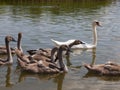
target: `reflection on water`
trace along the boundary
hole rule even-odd
[[[91,59],[90,64],[93,65],[95,64],[96,60],[96,48],[92,48],[94,49],[76,49],[78,50],[74,49],[72,54],[76,56],[76,53],[78,55],[78,52],[79,54],[79,55],[82,54],[84,52],[89,52],[90,53],[92,58]],[[82,66],[87,62],[82,62],[81,65],[75,65],[75,66],[70,62],[70,58],[66,58],[67,62],[67,66],[70,66],[72,70],[78,69],[82,68]],[[79,53],[79,52],[83,52],[82,53]]]
[[[10,11],[12,16],[12,13],[14,16],[15,14],[14,19],[16,15],[16,19],[17,18],[20,18],[17,15],[19,15],[30,18],[38,18],[44,13],[49,13],[49,12],[53,14],[54,15],[62,15],[64,13],[69,13],[73,12],[77,14],[80,10],[82,10],[84,14],[83,15],[87,14],[88,13],[94,13],[95,15],[96,11],[96,10],[93,9],[99,9],[103,6],[106,6],[110,4],[112,2],[109,0],[101,0],[103,1],[97,0],[84,0],[86,1],[82,0],[68,0],[70,1],[66,0],[49,0],[51,1],[47,0],[31,0],[33,1],[25,0],[18,0],[20,1],[12,0],[4,0],[0,2],[1,8],[5,8],[2,10],[1,9],[1,13],[5,13],[6,11]],[[6,8],[2,7],[5,6],[6,6]],[[83,14],[81,13],[80,13],[81,15]],[[90,11],[93,10],[92,12]]]
[[[45,74],[41,75],[28,73],[24,72],[20,72],[22,73],[20,74],[18,82],[21,82],[25,80],[25,78],[30,77],[38,78],[40,80],[49,80],[58,76],[60,75],[58,74]]]
[[[93,48],[92,51],[92,60],[91,65],[94,65],[96,60],[96,48]]]
[[[65,73],[61,74],[60,73],[59,77],[56,78],[57,84],[57,90],[64,90],[62,88],[63,82],[65,75]]]
[[[114,61],[119,62],[120,56],[119,46],[120,44],[119,37],[120,39],[120,30],[119,32],[120,24],[120,11],[119,13],[120,5],[120,0],[0,0],[0,41],[0,45],[4,45],[4,37],[9,34],[17,38],[18,31],[23,33],[22,45],[24,52],[29,49],[44,48],[52,48],[53,46],[52,41],[51,43],[50,38],[55,38],[56,40],[65,41],[69,39],[73,39],[73,38],[82,40],[88,42],[88,43],[92,41],[91,22],[95,19],[99,19],[102,23],[103,27],[98,29],[98,45],[96,49],[86,50],[76,50],[67,57],[66,63],[69,68],[69,72],[65,74],[51,75],[33,75],[19,71],[17,64],[16,55],[13,56],[14,62],[12,66],[0,66],[0,87],[4,87],[0,89],[1,90],[6,90],[6,87],[12,90],[19,90],[24,89],[28,90],[33,89],[53,90],[78,90],[83,90],[87,89],[94,90],[100,88],[101,90],[105,89],[109,89],[109,87],[114,88],[120,88],[119,83],[120,85],[120,77],[108,77],[92,75],[82,66],[83,63],[98,64],[103,63],[109,60],[113,60]],[[12,47],[16,47],[16,44],[12,43],[11,44]],[[117,84],[111,82],[117,81],[118,86],[114,86]],[[7,57],[1,55],[0,57]],[[94,85],[95,83],[96,87]]]
[[[30,77],[33,78],[35,78],[41,81],[52,80],[53,80],[53,82],[57,84],[57,90],[62,90],[62,86],[64,78],[66,73],[54,74],[44,74],[40,75],[38,74],[34,74],[23,72],[20,71],[19,67],[20,66],[16,67],[16,71],[14,72],[19,73],[20,73],[18,78],[17,83],[19,83],[23,82],[27,79],[30,79]],[[13,66],[9,65],[5,67],[7,67],[7,69],[5,77],[6,81],[5,79],[5,87],[11,87],[16,83],[12,83],[11,76],[12,71],[11,73],[11,67]]]
[[[95,77],[99,79],[99,80],[110,81],[120,81],[120,76],[104,76],[93,73],[88,71],[85,75],[85,76],[82,77],[85,78],[90,78]]]
[[[79,55],[85,52],[88,52],[92,54],[92,58],[91,65],[94,65],[95,64],[96,56],[96,48],[91,48],[93,49],[73,49],[72,51],[72,55],[75,56]],[[67,62],[67,66],[73,65],[72,64],[70,61],[70,55],[67,55],[66,58]]]
[[[19,83],[25,80],[25,78],[33,77],[38,79],[41,80],[48,80],[53,79],[53,82],[57,84],[57,90],[62,90],[63,81],[65,76],[65,73],[57,74],[52,74],[54,75],[48,74],[50,75],[46,74],[40,75],[36,74],[32,74],[23,72],[22,71],[19,77],[19,82],[18,80]]]
[[[6,77],[6,85],[4,86],[9,87],[11,87],[13,85],[10,81],[11,73],[11,66],[8,66]]]
[[[6,78],[5,83],[1,83],[1,85],[0,86],[4,84],[5,84],[6,87],[12,87],[13,85],[11,81],[10,82],[11,74],[11,65],[7,65],[5,66],[1,66],[0,68],[7,68],[6,75],[2,75],[5,76],[5,80]],[[3,79],[3,77],[2,77],[0,83]],[[4,69],[3,72],[5,72]],[[2,72],[1,71],[1,73],[2,73]]]

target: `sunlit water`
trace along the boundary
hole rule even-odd
[[[23,34],[22,45],[24,52],[29,49],[44,48],[48,48],[48,47],[52,48],[54,44],[52,43],[51,38],[61,41],[64,41],[70,39],[78,39],[83,40],[91,44],[93,38],[92,33],[92,29],[91,24],[93,20],[99,20],[103,26],[97,28],[98,34],[98,44],[96,49],[88,51],[77,50],[76,54],[71,54],[66,63],[69,69],[69,72],[65,74],[55,75],[33,75],[26,73],[21,72],[18,68],[17,63],[16,56],[14,56],[14,61],[13,65],[9,66],[0,66],[0,90],[114,90],[119,90],[120,86],[120,77],[111,77],[97,76],[89,74],[87,70],[81,65],[84,63],[93,63],[97,64],[104,63],[110,60],[116,62],[120,63],[120,10],[120,4],[119,0],[62,0],[49,0],[46,2],[43,0],[19,0],[15,2],[15,0],[4,0],[0,2],[0,44],[4,46],[4,37],[7,35],[13,35],[17,40],[17,33],[22,32]],[[11,47],[16,47],[16,43],[11,43]]]

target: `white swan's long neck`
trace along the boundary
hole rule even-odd
[[[11,63],[13,63],[13,60],[10,47],[9,42],[10,41],[5,40],[6,47],[7,51],[7,56],[8,54],[7,60]]]
[[[97,44],[97,34],[96,25],[93,24],[93,45],[96,46]]]

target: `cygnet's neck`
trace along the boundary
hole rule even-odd
[[[62,55],[63,50],[60,48],[59,48],[58,53],[57,57],[58,56],[60,68],[63,69],[64,72],[68,72],[68,69],[66,65],[63,60]]]
[[[53,63],[56,58],[58,58],[57,55],[55,59],[55,53],[59,50],[57,49],[59,48],[55,47],[51,50],[51,60]]]
[[[18,39],[17,46],[20,51],[23,52],[21,45],[21,38],[23,37],[19,36],[18,35]]]
[[[9,63],[13,63],[13,60],[10,47],[9,42],[7,39],[5,41],[7,53],[8,56],[7,59],[9,62]]]

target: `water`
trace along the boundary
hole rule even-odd
[[[4,37],[7,35],[13,35],[13,37],[17,38],[17,33],[22,32],[23,34],[22,45],[24,52],[29,49],[35,49],[40,47],[42,48],[53,47],[53,44],[50,39],[51,38],[61,41],[64,41],[70,39],[74,39],[72,38],[83,40],[89,43],[93,42],[92,41],[92,31],[91,24],[93,20],[98,20],[102,23],[102,27],[97,27],[98,35],[98,44],[96,49],[88,51],[82,51],[78,50],[78,54],[71,54],[69,58],[66,62],[69,68],[69,72],[65,74],[55,75],[33,75],[26,73],[21,72],[18,68],[17,63],[16,56],[14,56],[14,61],[13,65],[9,66],[0,66],[0,90],[57,90],[94,90],[119,90],[120,86],[119,87],[120,81],[120,77],[114,77],[96,76],[89,73],[85,68],[81,66],[84,63],[95,63],[97,64],[104,63],[110,60],[116,62],[120,63],[120,50],[119,52],[120,44],[120,30],[119,32],[120,24],[120,4],[119,0],[44,0],[17,0],[19,1],[13,0],[0,0],[0,39],[1,45],[4,45]],[[16,46],[15,43],[11,43],[12,48]]]

